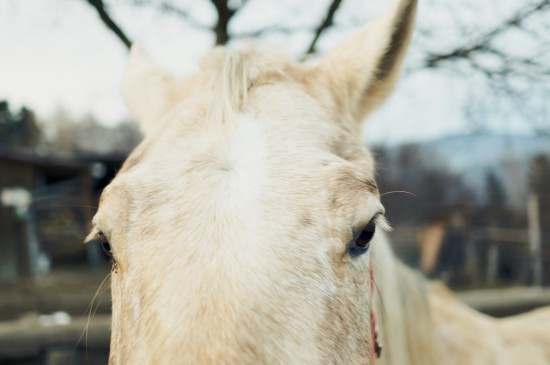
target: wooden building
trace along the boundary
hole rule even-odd
[[[116,170],[124,160],[126,156],[90,156],[68,157],[48,155],[40,155],[27,150],[0,150],[0,245],[0,282],[12,281],[20,277],[39,275],[43,271],[47,271],[50,266],[78,263],[87,261],[93,264],[102,259],[100,253],[82,244],[82,240],[85,235],[97,205],[97,199],[102,189],[112,178]]]

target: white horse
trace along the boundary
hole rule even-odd
[[[110,364],[374,364],[547,364],[550,360],[549,316],[547,311],[498,322],[462,306],[443,288],[432,287],[395,259],[382,231],[387,228],[375,178],[375,163],[360,139],[360,121],[390,94],[411,36],[417,1],[404,0],[318,61],[295,63],[276,53],[255,50],[233,51],[219,47],[206,56],[197,74],[180,80],[160,69],[134,47],[124,82],[125,98],[146,136],[103,193],[90,237],[99,237],[115,261],[112,277],[113,314]],[[376,360],[380,339],[385,344],[380,358]]]

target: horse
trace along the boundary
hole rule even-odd
[[[112,312],[110,364],[348,364],[408,365],[413,364],[541,364],[550,362],[550,313],[544,310],[497,322],[462,305],[443,286],[428,282],[394,257],[385,232],[389,231],[375,178],[375,160],[360,140],[361,121],[392,93],[413,31],[417,0],[401,0],[320,59],[294,61],[277,52],[252,48],[238,51],[217,47],[204,57],[196,74],[178,79],[155,64],[140,48],[133,46],[123,81],[123,96],[144,134],[144,139],[131,153],[112,182],[104,189],[88,240],[99,239],[105,251],[114,259],[111,276]]]

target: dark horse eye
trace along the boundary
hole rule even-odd
[[[101,246],[104,253],[110,257],[112,257],[112,253],[110,243],[106,241],[102,241],[104,242],[101,242]]]
[[[368,251],[370,244],[370,242],[375,234],[376,228],[375,218],[373,218],[365,227],[357,238],[352,244],[349,249],[349,253],[353,256],[357,256],[362,254]]]
[[[100,244],[103,251],[107,256],[112,257],[112,253],[111,246],[110,244],[102,233],[99,234],[100,242]]]

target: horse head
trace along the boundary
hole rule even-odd
[[[99,209],[93,220],[92,237],[100,237],[114,260],[112,279],[113,316],[110,364],[372,364],[374,356],[373,295],[370,249],[378,243],[380,231],[387,228],[375,178],[375,162],[360,138],[361,121],[391,94],[412,32],[417,1],[403,0],[320,59],[296,63],[277,53],[253,49],[239,51],[217,48],[208,54],[195,74],[180,79],[157,67],[137,46],[132,49],[123,87],[124,95],[145,136],[101,196]]]

